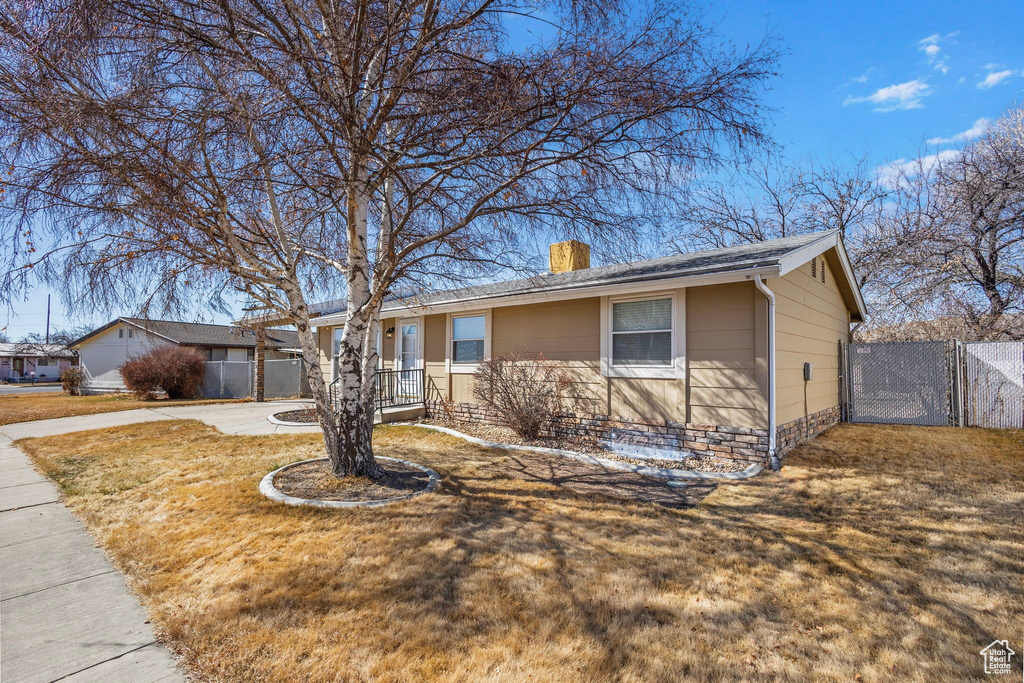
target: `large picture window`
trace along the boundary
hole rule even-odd
[[[484,359],[485,351],[486,319],[484,315],[452,317],[452,364],[474,364]]]
[[[665,298],[616,302],[612,304],[611,347],[611,364],[615,367],[668,367],[673,364],[672,331],[672,298]]]

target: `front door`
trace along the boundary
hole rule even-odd
[[[14,373],[14,377],[20,378],[24,373],[24,358],[14,358],[13,361],[12,369]]]
[[[399,336],[396,357],[396,370],[403,371],[414,370],[420,368],[420,322],[416,319],[399,320]],[[408,397],[416,393],[417,382],[415,373],[409,372],[400,372],[398,384],[399,392],[403,397]]]

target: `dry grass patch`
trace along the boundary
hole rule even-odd
[[[165,399],[143,400],[136,399],[129,394],[115,394],[84,396],[72,396],[57,392],[47,393],[46,392],[0,396],[0,425],[39,420],[147,408],[159,408],[183,405],[196,405],[214,403],[241,402],[237,400],[227,399],[169,400]]]
[[[719,488],[698,507],[680,511],[580,493],[550,484],[509,478],[506,453],[482,449],[442,434],[407,428],[381,428],[377,433],[378,453],[420,462],[440,472],[442,492],[388,508],[333,511],[290,508],[263,499],[256,490],[260,477],[276,466],[317,454],[317,436],[230,437],[196,422],[166,422],[25,441],[37,464],[60,483],[69,502],[127,575],[160,631],[202,679],[297,681],[541,680],[636,681],[718,680],[955,681],[983,678],[979,649],[996,638],[1018,638],[1024,615],[1024,440],[1019,432],[841,425],[791,455],[783,472]]]

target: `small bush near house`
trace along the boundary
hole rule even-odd
[[[81,390],[84,383],[84,371],[79,367],[70,367],[61,371],[59,375],[63,391],[72,396],[77,396],[81,395]]]
[[[519,351],[512,353],[500,354],[481,361],[475,374],[474,395],[481,403],[493,408],[500,413],[508,426],[525,439],[537,439],[545,423],[555,417],[574,396],[574,385],[567,373],[544,359],[542,355]]]
[[[197,397],[205,374],[205,356],[196,348],[167,345],[157,348],[143,355],[132,358],[121,367],[120,372],[128,389],[141,399],[151,399],[162,390],[170,399],[184,399]]]

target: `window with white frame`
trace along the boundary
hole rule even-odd
[[[486,316],[482,314],[477,315],[452,317],[452,340],[451,359],[453,364],[475,364],[484,359],[485,351]]]
[[[611,337],[610,360],[611,366],[620,368],[669,367],[674,364],[673,339],[673,304],[671,296],[652,299],[613,302],[611,308]]]

